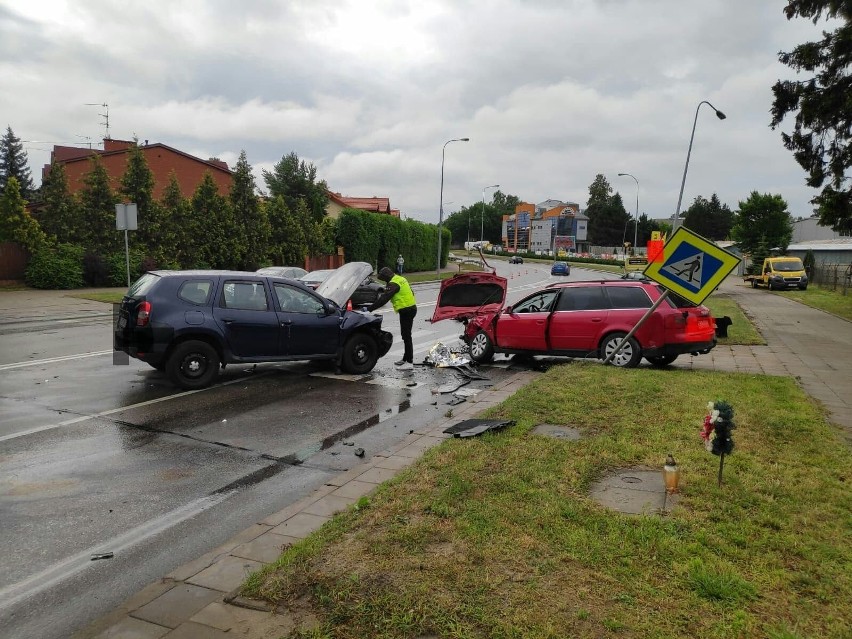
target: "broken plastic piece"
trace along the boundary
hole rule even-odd
[[[498,430],[508,426],[516,425],[514,420],[499,420],[469,419],[458,423],[445,429],[443,432],[447,434],[451,434],[455,437],[469,437],[478,435],[491,430]]]
[[[103,553],[98,553],[91,556],[92,561],[104,559],[109,559],[114,557],[114,552],[105,552]]]
[[[354,454],[359,457],[363,457],[365,454],[365,452],[363,448],[357,448],[356,450],[355,448]]]
[[[471,360],[468,354],[456,352],[449,348],[441,342],[436,342],[430,349],[423,362],[439,367],[451,367],[469,364]]]

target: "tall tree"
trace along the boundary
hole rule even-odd
[[[778,248],[785,252],[791,240],[793,230],[791,217],[787,209],[787,202],[779,195],[763,194],[753,191],[747,200],[739,202],[739,209],[735,215],[735,222],[731,232],[734,239],[739,243],[743,253],[752,254],[764,243],[770,248]]]
[[[134,245],[141,245],[148,255],[162,256],[164,239],[165,210],[156,203],[153,196],[155,180],[137,140],[134,141],[129,150],[127,166],[120,182],[119,194],[125,201],[137,204],[138,224],[138,231],[132,232],[129,236]]]
[[[95,154],[90,157],[90,170],[84,177],[84,185],[80,192],[80,201],[82,206],[86,229],[86,234],[82,242],[88,252],[103,256],[116,252],[123,247],[123,238],[116,229],[115,218],[115,211],[116,197],[112,189],[107,171],[101,160],[99,155]]]
[[[734,219],[734,214],[727,205],[722,205],[715,192],[709,201],[699,195],[686,212],[684,219],[684,226],[708,239],[715,240],[724,240],[729,236]]]
[[[589,239],[591,243],[600,246],[620,246],[626,238],[626,233],[631,217],[626,211],[620,193],[612,194],[613,188],[603,174],[598,174],[589,188],[589,198],[584,213],[589,217],[588,230]]]
[[[298,200],[305,200],[306,208],[314,222],[319,222],[325,217],[328,200],[328,189],[324,180],[317,181],[317,172],[313,164],[300,161],[295,151],[285,156],[274,166],[272,171],[263,170],[263,176],[271,197],[283,196],[289,210],[293,212],[297,210]]]
[[[245,253],[240,267],[247,270],[256,270],[264,260],[267,252],[271,228],[265,207],[261,206],[256,191],[256,185],[251,166],[248,162],[245,150],[243,150],[235,167],[229,197],[238,231],[242,236],[245,247]]]
[[[50,168],[43,182],[41,190],[41,205],[34,214],[43,230],[61,244],[65,243],[82,245],[87,237],[89,230],[84,220],[81,207],[79,201],[70,194],[64,165],[54,163]]]
[[[191,204],[194,225],[198,233],[198,255],[202,264],[210,268],[225,269],[237,268],[241,261],[244,251],[244,244],[238,234],[231,207],[227,199],[218,193],[218,188],[209,171],[207,171],[193,196]]]
[[[849,69],[852,64],[852,4],[847,0],[789,0],[784,10],[788,20],[798,17],[810,19],[816,24],[822,17],[842,20],[842,24],[832,32],[823,32],[822,41],[800,44],[791,52],[780,52],[779,61],[799,72],[807,72],[811,77],[795,81],[778,81],[772,88],[774,94],[771,127],[777,128],[788,114],[796,113],[793,135],[781,132],[783,143],[807,173],[806,185],[823,190],[812,202],[822,223],[839,232],[852,232],[852,180],[845,174],[852,164],[852,82]]]
[[[35,193],[35,189],[28,164],[28,158],[21,141],[13,132],[9,125],[6,132],[0,140],[0,191],[4,190],[9,179],[13,177],[17,179],[21,195],[25,199],[30,200]]]
[[[26,211],[26,203],[22,196],[17,178],[13,176],[7,180],[0,199],[0,241],[9,241],[18,243],[31,252],[34,252],[46,243],[46,236],[35,219]]]
[[[165,256],[171,254],[171,261],[183,268],[190,268],[197,265],[196,259],[200,229],[201,224],[197,224],[192,212],[191,204],[183,195],[175,171],[171,170],[169,177],[169,182],[164,190],[160,205],[163,211],[164,219],[162,230],[162,236],[166,242],[164,252],[161,260],[165,261]]]
[[[267,201],[267,210],[272,230],[269,250],[270,256],[275,263],[281,265],[302,265],[307,251],[307,242],[304,231],[304,226],[298,218],[299,214],[307,216],[307,210],[304,202],[300,201],[300,210],[295,213],[291,212],[284,197],[280,195]]]

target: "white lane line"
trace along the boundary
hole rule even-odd
[[[11,608],[18,603],[70,578],[77,573],[87,569],[96,567],[99,563],[91,560],[93,554],[104,552],[118,553],[128,549],[224,501],[236,491],[200,498],[156,518],[148,521],[124,533],[57,562],[51,566],[18,582],[0,589],[0,610]]]
[[[112,350],[107,350],[103,351],[91,352],[43,359],[0,365],[0,371],[9,370],[31,366],[35,366],[83,358],[99,356],[109,354],[115,352]]]
[[[0,442],[78,423],[91,419],[95,419],[130,410],[184,397],[237,383],[245,383],[245,378],[239,378],[205,388],[187,391],[130,405],[107,410],[91,415],[83,415],[57,423],[37,427],[7,435],[0,436]],[[271,374],[271,372],[255,373],[254,378]]]

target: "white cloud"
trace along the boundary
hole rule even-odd
[[[777,52],[818,37],[823,27],[804,20],[787,21],[777,0],[718,0],[712,3],[685,3],[681,0],[437,1],[346,0],[251,1],[199,0],[165,2],[7,0],[0,5],[0,111],[26,146],[36,176],[48,158],[51,143],[72,144],[103,137],[103,108],[86,104],[108,102],[111,136],[161,142],[204,157],[217,156],[233,164],[243,148],[258,177],[291,150],[314,164],[333,190],[356,196],[386,195],[406,215],[437,222],[443,143],[467,135],[472,141],[446,147],[443,199],[456,203],[448,211],[480,200],[483,185],[499,183],[502,191],[532,202],[554,197],[585,203],[589,184],[601,172],[630,204],[635,199],[635,182],[616,173],[629,171],[640,180],[640,209],[655,217],[674,213],[696,107],[707,99],[729,116],[720,122],[706,106],[700,110],[684,193],[684,208],[698,195],[716,194],[733,208],[753,190],[782,194],[795,214],[807,214],[812,191],[804,186],[804,174],[769,126],[772,83],[793,73],[777,61]]]

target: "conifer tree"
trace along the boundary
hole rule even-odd
[[[47,239],[37,222],[26,210],[26,203],[21,194],[17,178],[11,176],[7,181],[0,200],[0,241],[9,241],[18,243],[32,253],[39,249],[45,244]]]
[[[54,163],[50,168],[43,182],[41,192],[41,205],[34,214],[45,233],[54,238],[61,244],[74,244],[83,245],[88,235],[88,229],[84,223],[81,206],[78,200],[69,192],[66,171],[63,165]]]
[[[115,215],[115,206],[117,199],[111,187],[108,173],[99,155],[95,154],[90,157],[91,168],[84,178],[84,186],[80,193],[83,217],[88,232],[84,242],[84,246],[88,252],[105,257],[123,248],[123,236],[116,230]]]
[[[243,150],[235,167],[229,197],[235,220],[236,226],[244,244],[245,251],[240,268],[247,270],[256,270],[265,259],[267,251],[271,229],[265,207],[261,206],[256,191],[256,185],[251,167]]]
[[[28,158],[21,141],[8,125],[6,132],[0,140],[0,191],[4,190],[9,179],[13,177],[17,179],[21,195],[25,200],[30,200],[35,193],[35,189],[28,164]]]
[[[174,169],[169,176],[169,181],[164,191],[160,204],[163,214],[163,226],[162,235],[166,240],[172,259],[161,258],[166,262],[171,262],[182,268],[190,268],[197,265],[195,256],[198,249],[198,230],[192,211],[191,204],[182,194]]]

